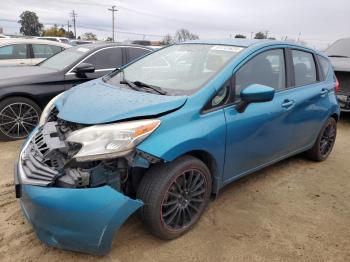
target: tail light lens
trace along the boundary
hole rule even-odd
[[[340,90],[340,84],[336,76],[335,77],[336,82],[335,85],[335,92],[339,92]]]

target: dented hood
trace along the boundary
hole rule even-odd
[[[101,78],[77,86],[64,93],[55,103],[59,112],[58,117],[67,121],[83,124],[99,124],[112,122],[139,117],[149,117],[154,116],[178,109],[184,105],[187,99],[187,96],[167,96],[135,91],[122,87],[115,86],[104,83]]]

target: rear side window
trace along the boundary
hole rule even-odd
[[[33,50],[34,58],[48,58],[62,51],[61,47],[49,45],[37,44],[33,44],[32,46]]]
[[[292,54],[294,69],[295,82],[295,86],[299,86],[311,84],[317,82],[316,68],[314,59],[312,53],[296,50],[292,50]]]
[[[101,50],[94,54],[83,62],[88,63],[89,63],[95,66],[95,69],[114,69],[122,66],[123,65],[122,60],[122,49],[118,47],[119,48],[109,48]]]
[[[330,62],[325,58],[321,56],[318,56],[318,59],[320,63],[320,66],[325,80],[328,76],[328,74],[330,67]]]
[[[130,62],[150,52],[149,50],[141,48],[129,48],[127,49],[128,51],[128,62]]]
[[[284,53],[283,49],[276,49],[272,50],[266,51],[256,56],[246,63],[243,67],[239,69],[235,76],[236,94],[240,95],[240,91],[252,84],[259,84],[268,86],[276,89],[277,90],[281,90],[286,88],[285,71],[285,66]]]
[[[12,45],[1,47],[0,48],[0,60],[11,59],[26,59],[27,57],[27,45],[25,44],[14,44],[16,45]]]

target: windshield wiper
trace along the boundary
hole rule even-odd
[[[165,91],[160,87],[152,85],[150,85],[140,81],[134,81],[133,84],[135,84],[137,86],[141,87],[145,87],[152,90],[157,92],[158,93],[162,95],[166,95],[168,93]]]
[[[122,81],[120,81],[121,84],[125,84],[127,85],[132,89],[136,91],[141,91],[142,89],[134,84],[134,83],[126,79],[125,80],[125,76]]]

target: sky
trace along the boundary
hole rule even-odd
[[[87,32],[93,32],[101,39],[111,36],[112,20],[111,12],[107,9],[116,4],[118,10],[115,15],[116,40],[121,41],[129,39],[145,39],[156,40],[167,34],[173,35],[178,28],[185,28],[198,35],[202,39],[226,39],[232,37],[236,34],[244,34],[249,38],[259,31],[268,31],[268,35],[280,39],[285,38],[305,41],[309,46],[322,49],[337,39],[350,36],[350,0],[214,0],[149,0],[145,1],[137,0],[57,0],[1,0],[0,19],[0,25],[3,29],[5,34],[19,34],[19,26],[16,22],[23,11],[28,10],[36,12],[39,17],[39,21],[47,28],[54,24],[63,25],[67,28],[67,22],[72,19],[69,14],[74,9],[77,14],[77,35]]]

